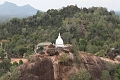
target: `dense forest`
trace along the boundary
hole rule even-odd
[[[106,8],[100,7],[82,8],[78,8],[77,6],[69,5],[71,6],[64,7],[58,10],[54,9],[51,9],[46,12],[39,12],[39,11],[34,15],[30,17],[21,19],[15,18],[11,19],[10,22],[0,25],[0,40],[8,40],[2,44],[4,50],[10,55],[19,53],[23,55],[24,53],[28,54],[32,52],[33,52],[34,48],[35,45],[40,42],[49,41],[53,43],[54,43],[56,38],[57,38],[58,33],[60,32],[64,41],[65,44],[71,44],[71,39],[77,38],[76,39],[77,41],[79,46],[79,50],[87,52],[101,56],[103,56],[107,53],[109,52],[110,48],[119,48],[120,46],[120,20],[118,16],[116,15],[114,11],[112,11],[108,12]],[[22,50],[22,54],[21,52]]]
[[[5,56],[4,52],[8,54],[8,58],[13,57],[19,56],[23,56],[23,55],[27,56],[33,53],[34,53],[34,51],[35,45],[41,42],[49,41],[53,43],[55,43],[55,41],[57,37],[59,32],[60,32],[65,44],[72,44],[72,39],[76,39],[78,46],[80,51],[84,51],[95,55],[100,56],[106,57],[106,55],[110,50],[112,48],[119,49],[120,47],[120,21],[119,16],[116,15],[114,11],[109,11],[105,8],[103,7],[79,8],[75,5],[69,5],[71,6],[64,7],[60,9],[50,9],[46,12],[41,12],[37,11],[36,15],[31,16],[27,18],[20,19],[18,18],[14,18],[12,19],[8,22],[0,25],[0,39],[2,43],[0,49],[0,56],[3,60]],[[2,70],[2,68],[4,68],[8,71],[11,65],[10,63],[9,65],[9,61],[5,60],[2,61],[9,67],[0,66]],[[1,63],[0,63],[1,66],[3,64]],[[0,75],[1,76],[2,72]]]

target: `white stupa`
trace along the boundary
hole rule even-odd
[[[57,39],[56,38],[55,46],[58,47],[64,47],[64,44],[62,39],[60,35],[60,32],[59,35]]]

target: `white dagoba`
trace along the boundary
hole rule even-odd
[[[58,47],[64,47],[64,44],[62,39],[60,35],[60,32],[59,35],[57,39],[56,40],[55,46]]]

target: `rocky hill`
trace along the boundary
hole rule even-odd
[[[113,67],[110,65],[115,65],[120,63],[120,62],[111,60],[107,58],[103,58],[94,56],[86,53],[84,52],[79,52],[79,56],[81,56],[81,62],[79,67],[74,61],[74,57],[72,53],[65,53],[61,52],[60,54],[59,52],[59,55],[50,56],[46,55],[47,56],[39,55],[32,55],[32,62],[29,62],[19,67],[20,70],[22,74],[20,78],[20,80],[30,80],[28,79],[37,80],[70,80],[73,76],[74,74],[79,72],[80,71],[84,69],[87,69],[95,80],[99,80],[102,72],[103,70],[107,70],[112,71],[112,67],[111,69],[110,66]],[[66,55],[65,61],[64,64],[62,60],[61,60],[64,55]],[[112,80],[112,74],[111,76],[111,80]]]

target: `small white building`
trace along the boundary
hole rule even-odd
[[[64,43],[62,38],[61,37],[59,32],[59,35],[57,39],[56,40],[55,44],[56,48],[59,47],[64,47]]]
[[[37,48],[38,49],[39,49],[41,45],[43,48],[53,43],[49,42],[40,42],[42,43],[38,43]]]
[[[42,43],[38,43],[35,48],[34,50],[35,54],[37,54],[37,50],[41,47],[43,47],[43,52],[46,48],[46,46],[53,44],[50,42],[40,42]]]

